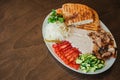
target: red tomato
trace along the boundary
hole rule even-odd
[[[60,42],[52,45],[52,46],[56,54],[62,59],[64,63],[75,69],[79,69],[79,65],[77,64],[75,63],[77,62],[75,62],[77,58],[79,55],[80,54],[82,53],[76,48],[74,46],[73,48],[70,42],[66,41],[62,41]]]

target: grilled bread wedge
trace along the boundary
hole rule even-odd
[[[63,3],[62,8],[57,9],[57,13],[60,14],[62,14],[65,19],[65,22],[67,26],[71,26],[71,25],[76,27],[88,30],[98,30],[99,28],[99,23],[100,25],[99,21],[99,17],[96,11],[89,7],[85,5],[81,4],[67,3],[65,4],[64,5]]]

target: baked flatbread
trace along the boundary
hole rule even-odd
[[[70,25],[80,28],[90,30],[98,30],[99,28],[99,17],[96,11],[85,5],[81,4],[65,3],[67,4],[63,4],[61,9],[60,7],[57,11],[58,14],[62,14],[65,19],[65,22],[67,26],[72,26]]]

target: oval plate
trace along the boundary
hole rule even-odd
[[[116,59],[117,58],[112,58],[112,57],[109,59],[105,61],[105,67],[101,69],[94,72],[91,72],[85,73],[80,70],[76,70],[65,64],[55,53],[52,48],[52,44],[54,43],[50,42],[46,42],[45,40],[45,43],[47,47],[51,53],[55,58],[57,60],[66,67],[76,72],[84,74],[98,74],[103,72],[107,70],[112,66]],[[50,14],[45,18],[45,19],[43,23],[42,30],[43,37],[44,39],[45,29],[46,25],[48,24],[47,21],[48,18]],[[100,22],[100,26],[106,31],[111,33],[108,28],[107,29],[107,25],[106,27],[102,22],[101,20]],[[116,44],[114,37],[113,40],[114,38],[115,47],[117,47]],[[111,34],[111,35],[112,35],[113,34]],[[117,54],[117,53],[116,52],[116,54]]]

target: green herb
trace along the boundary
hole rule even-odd
[[[49,18],[48,19],[48,23],[53,23],[58,21],[62,23],[64,22],[64,19],[62,15],[61,14],[57,14],[55,10],[53,9],[51,14]]]
[[[86,73],[87,72],[92,71],[90,72],[95,72],[95,71],[100,69],[104,67],[104,61],[102,60],[97,59],[97,57],[91,54],[84,54],[80,55],[80,57],[76,59],[76,63],[79,64],[80,64],[80,68],[82,71]]]

